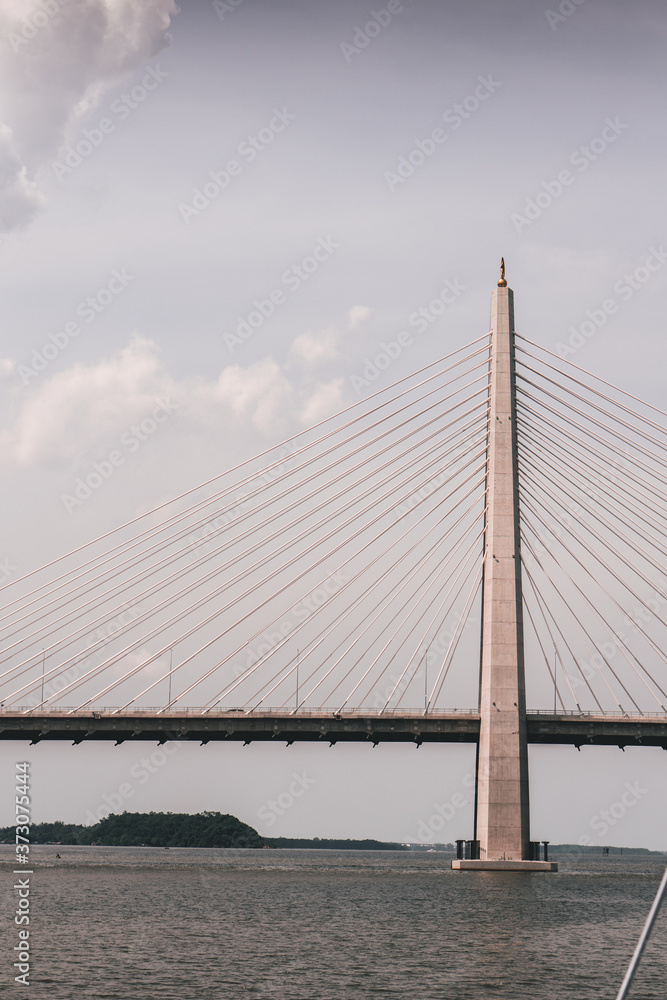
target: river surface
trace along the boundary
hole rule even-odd
[[[19,931],[12,922],[16,904],[10,846],[0,845],[3,911],[0,938],[0,996],[22,1000],[70,1000],[81,997],[99,1000],[256,1000],[504,1000],[614,1000],[667,859],[659,856],[562,857],[558,875],[451,872],[448,855],[386,852],[59,847],[32,847],[30,886],[32,964],[29,989],[13,983],[12,952]],[[667,912],[659,919],[632,992],[632,1000],[664,1000],[667,996]]]

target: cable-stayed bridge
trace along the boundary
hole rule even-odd
[[[552,743],[661,746],[667,750],[667,415],[514,333],[513,296],[502,275],[492,297],[491,332],[465,347],[367,397],[295,437],[132,520],[3,589],[0,656],[0,736],[8,740],[228,740],[408,742],[468,742],[478,744],[476,825],[483,858],[529,858],[527,743]]]

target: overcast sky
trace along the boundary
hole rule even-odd
[[[577,3],[381,1],[232,0],[228,3],[112,0],[0,0],[0,291],[2,302],[0,464],[3,479],[0,583],[5,583],[353,402],[371,389],[360,381],[368,363],[447,282],[458,291],[452,303],[372,385],[390,383],[487,332],[489,299],[504,254],[520,333],[657,405],[664,405],[666,268],[664,89],[667,16],[659,0],[581,0]],[[467,785],[474,749],[448,746],[413,748],[180,746],[145,779],[137,762],[155,749],[141,745],[61,747],[47,742],[28,751],[34,768],[35,818],[84,821],[129,781],[128,810],[230,811],[266,834],[410,839],[472,836],[470,804],[442,826],[431,818]],[[666,848],[663,751],[531,748],[533,837]],[[63,496],[162,400],[174,412],[85,504],[69,508]],[[581,324],[609,298],[619,305],[591,338],[578,334]],[[274,311],[246,337],[248,316],[278,290]],[[4,788],[25,747],[3,746]],[[636,791],[612,825],[599,818],[627,793],[626,782]],[[649,257],[659,263],[646,283],[632,279]],[[10,791],[0,798],[0,823],[10,822]],[[294,802],[280,814],[269,805],[281,794]],[[318,247],[318,267],[308,274],[301,264]],[[291,795],[297,773],[304,794]]]

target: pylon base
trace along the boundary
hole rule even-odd
[[[472,860],[452,859],[451,866],[453,870],[490,871],[529,872],[558,872],[558,863],[550,861],[508,860]]]

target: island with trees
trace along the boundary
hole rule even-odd
[[[372,840],[356,840],[329,838],[298,839],[280,837],[276,838],[262,837],[255,829],[230,815],[211,811],[194,814],[163,812],[111,814],[93,826],[56,822],[32,824],[29,841],[36,844],[75,845],[88,846],[218,848],[257,849],[269,848],[298,849],[371,850],[407,850],[403,845]],[[0,842],[13,843],[15,831],[13,827],[0,828]]]

